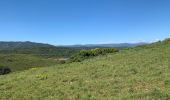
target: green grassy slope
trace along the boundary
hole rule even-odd
[[[86,60],[82,62],[76,63],[59,65],[51,67],[43,68],[32,69],[25,71],[17,73],[13,73],[5,76],[0,76],[0,99],[5,100],[77,100],[114,100],[166,100],[170,99],[170,43],[158,43],[150,46],[138,47],[133,49],[125,50],[115,54],[110,54],[106,56],[101,56],[91,59]]]
[[[53,60],[45,59],[41,57],[31,55],[23,54],[0,54],[0,66],[6,66],[8,67],[13,71],[11,72],[16,71],[20,71],[35,67],[43,67],[47,66],[56,65],[57,62]]]

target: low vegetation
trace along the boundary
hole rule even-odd
[[[170,98],[170,43],[163,41],[151,44],[134,48],[122,50],[116,53],[107,54],[103,56],[98,56],[85,60],[81,62],[76,62],[58,65],[38,68],[32,68],[28,70],[9,74],[0,76],[0,99],[3,100],[169,100]],[[83,53],[86,51],[82,51]]]
[[[119,51],[118,49],[112,48],[98,48],[94,49],[86,50],[81,50],[80,52],[76,54],[71,57],[69,62],[80,62],[84,60],[85,59],[97,56],[101,55],[105,55],[109,53],[115,53]]]
[[[65,57],[69,57],[74,54],[78,52],[79,52],[80,49],[76,48],[72,48],[58,47],[32,47],[30,48],[20,48],[5,50],[0,50],[0,54],[30,54],[28,55],[32,54],[30,55],[40,56],[46,58],[52,58]]]
[[[51,60],[40,57],[31,55],[23,54],[0,54],[0,66],[3,66],[1,67],[0,68],[1,68],[5,66],[6,66],[13,72],[18,71],[22,71],[30,68],[37,67],[42,67],[56,65],[57,63],[57,61],[50,59]]]
[[[165,39],[165,40],[152,43],[149,45],[148,44],[142,45],[137,46],[135,49],[148,49],[155,48],[161,45],[169,45],[170,43],[170,38],[169,38]]]
[[[11,69],[7,67],[0,67],[0,75],[2,75],[9,74],[11,71]]]

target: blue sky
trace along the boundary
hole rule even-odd
[[[73,44],[84,44],[107,43],[134,42],[148,42],[166,38],[170,36],[170,0],[0,0],[0,41],[30,41],[48,43],[57,45],[66,44],[64,45]]]

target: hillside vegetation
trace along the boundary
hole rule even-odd
[[[47,58],[52,58],[50,57],[56,58],[65,57],[69,57],[74,54],[78,52],[83,48],[73,48],[61,47],[57,47],[52,45],[40,43],[28,42],[0,42],[0,54],[29,54],[37,56],[39,56]]]
[[[87,59],[101,55],[106,55],[106,54],[119,52],[119,50],[114,48],[96,48],[94,49],[80,50],[79,52],[70,57],[69,61],[67,62],[80,62],[86,59]]]
[[[26,71],[9,74],[10,75],[0,76],[0,99],[5,100],[129,100],[169,100],[170,98],[170,43],[168,39],[167,40],[149,45],[140,46],[135,48],[123,50],[117,53],[100,56],[90,59],[88,59],[82,62],[77,62],[69,64],[58,65],[50,67],[36,68],[31,69]]]
[[[4,50],[0,50],[0,54],[29,54],[37,56],[39,56],[47,58],[56,58],[65,57],[69,57],[74,54],[78,52],[80,49],[73,48],[53,47],[34,47],[30,48],[20,48],[16,49]]]
[[[8,50],[20,48],[26,48],[39,47],[55,47],[53,45],[40,43],[28,42],[30,41],[22,42],[6,42],[0,41],[0,50]]]
[[[57,61],[51,60],[36,56],[23,54],[0,54],[0,68],[2,67],[6,67],[10,68],[12,72],[18,71],[22,71],[28,69],[36,67],[43,67],[47,66],[56,65],[57,63]]]
[[[0,54],[29,54],[43,57],[50,58],[59,58],[64,57],[68,58],[72,56],[73,55],[77,54],[80,50],[87,50],[97,48],[116,48],[121,49],[129,47],[133,47],[144,44],[146,43],[127,44],[129,43],[113,44],[109,44],[87,45],[81,45],[65,46],[56,46],[48,44],[41,43],[37,43],[26,41],[28,42],[0,42]]]

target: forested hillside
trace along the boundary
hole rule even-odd
[[[55,47],[53,45],[40,43],[30,42],[29,41],[25,42],[6,42],[0,41],[0,50],[7,50],[19,48],[26,48],[39,47]]]
[[[61,47],[57,47],[52,45],[40,43],[28,42],[0,42],[0,54],[30,54],[38,56],[47,57],[69,57],[75,53],[76,53],[82,48],[71,48]]]

